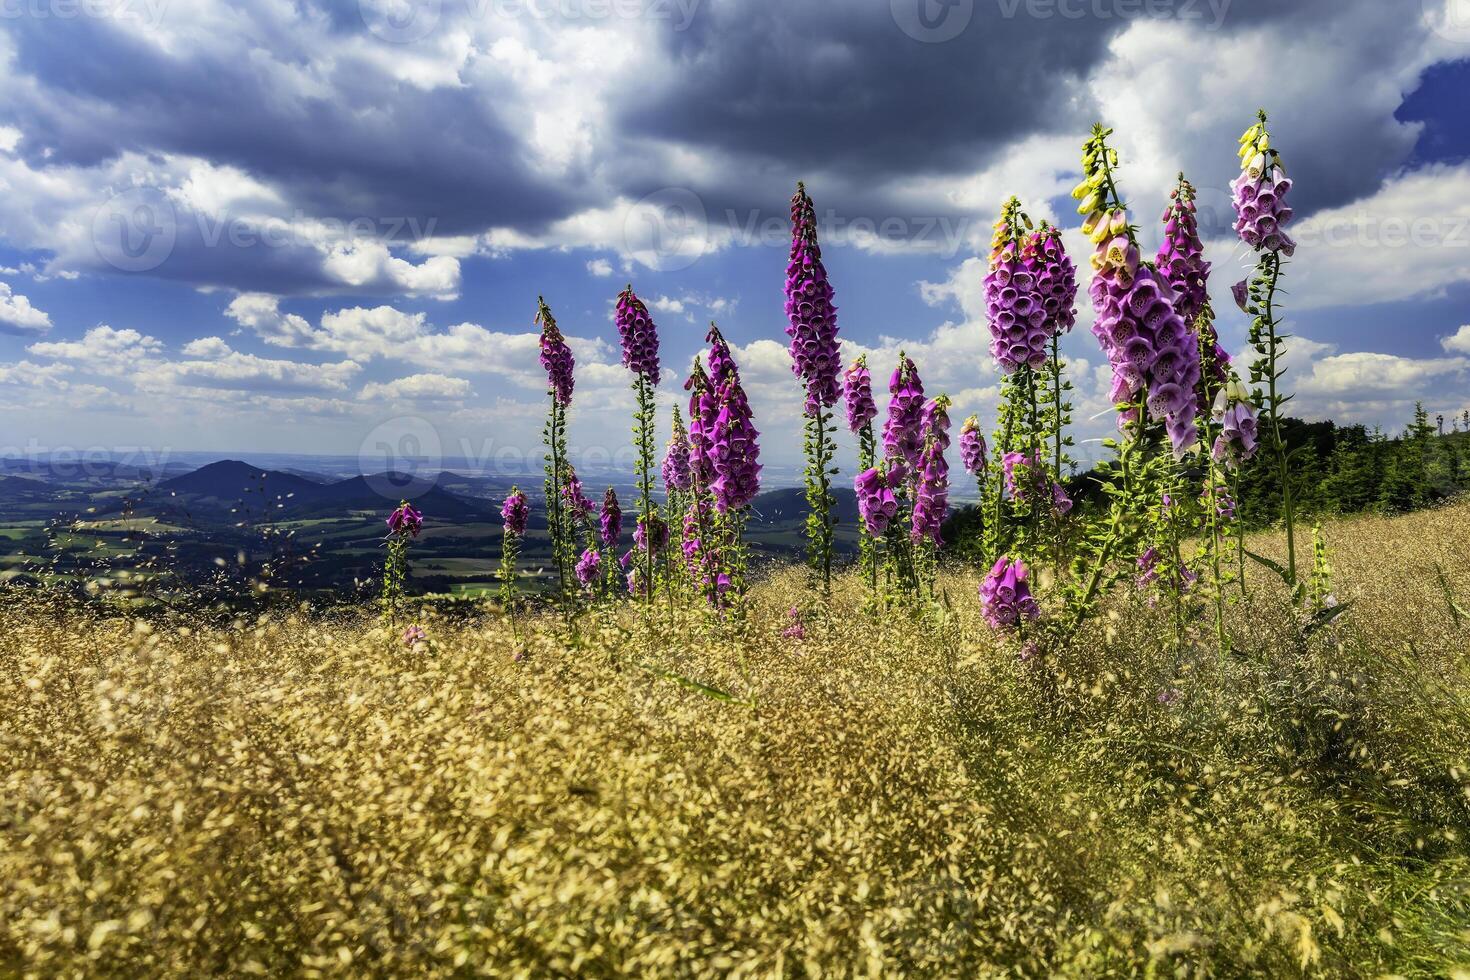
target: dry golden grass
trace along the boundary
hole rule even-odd
[[[1329,527],[1339,596],[1356,604],[1340,622],[1303,643],[1292,612],[1259,568],[1250,569],[1251,599],[1229,609],[1239,653],[1221,660],[1208,623],[1181,649],[1166,617],[1125,594],[1068,649],[1025,660],[980,624],[973,573],[945,574],[950,609],[873,621],[860,613],[861,587],[845,579],[826,609],[808,611],[806,640],[782,638],[803,573],[781,570],[758,586],[743,631],[712,633],[694,613],[664,609],[651,627],[624,609],[524,622],[426,620],[432,648],[410,651],[369,619],[298,615],[221,628],[166,619],[144,623],[56,609],[12,592],[0,626],[0,974],[31,975],[848,975],[1445,975],[1470,969],[1470,673],[1470,620],[1457,622],[1434,565],[1462,608],[1470,604],[1469,506],[1392,519],[1363,519]],[[733,695],[727,703],[656,673],[673,672]]]

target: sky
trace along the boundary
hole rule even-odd
[[[663,342],[662,427],[712,319],[731,341],[751,395],[771,483],[789,482],[801,453],[800,392],[785,347],[782,288],[789,238],[788,199],[801,179],[815,200],[847,358],[866,352],[881,385],[902,348],[915,359],[929,393],[949,393],[954,417],[992,418],[998,389],[981,298],[990,227],[1007,196],[1061,227],[1084,273],[1077,328],[1064,341],[1083,456],[1110,430],[1106,365],[1089,331],[1085,244],[1067,193],[1079,178],[1079,146],[1094,120],[1114,128],[1122,188],[1151,251],[1176,172],[1196,184],[1223,343],[1242,358],[1247,324],[1227,297],[1249,261],[1229,230],[1237,138],[1263,106],[1292,178],[1299,250],[1285,272],[1294,414],[1401,429],[1419,399],[1433,415],[1459,416],[1470,398],[1470,0],[424,0],[0,0],[0,455],[96,450],[161,457],[182,450],[358,455],[366,470],[408,455],[512,469],[538,458],[546,398],[533,321],[538,294],[549,302],[579,362],[570,428],[575,460],[631,460],[632,397],[611,315],[616,294],[628,283],[650,304]]]

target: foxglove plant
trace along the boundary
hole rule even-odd
[[[609,555],[615,555],[620,540],[622,525],[622,513],[619,501],[614,488],[608,487],[605,492],[599,517],[599,542],[602,551]],[[605,562],[604,565],[610,574],[611,563]]]
[[[889,483],[884,469],[880,467],[870,467],[859,474],[855,479],[854,487],[859,512],[869,536],[882,539],[898,512],[898,501]]]
[[[708,449],[714,477],[710,487],[717,509],[722,516],[733,511],[742,511],[759,492],[760,474],[758,433],[753,424],[753,416],[734,361],[727,343],[713,323],[707,338],[710,344],[710,378],[715,390],[717,410],[708,434]]]
[[[897,366],[891,376],[889,385],[890,397],[883,433],[884,459],[882,465],[884,482],[893,492],[896,502],[895,517],[888,522],[885,537],[885,548],[889,578],[896,581],[907,596],[915,599],[919,593],[918,569],[914,560],[912,511],[916,485],[925,445],[925,398],[923,384],[915,364],[904,352],[900,351]]]
[[[805,390],[805,431],[808,561],[825,594],[830,592],[834,526],[831,476],[837,471],[830,465],[835,448],[830,410],[839,397],[838,374],[841,365],[834,293],[821,257],[814,206],[800,181],[791,202],[792,239],[785,281],[785,307],[793,373],[802,379]]]
[[[545,493],[548,509],[548,527],[553,557],[557,567],[560,589],[564,595],[570,590],[572,556],[575,552],[574,537],[562,505],[562,481],[567,452],[566,441],[567,415],[574,386],[574,357],[543,297],[538,297],[538,310],[534,321],[540,328],[540,363],[547,373],[550,404],[547,422],[543,430],[543,439],[547,447]]]
[[[575,567],[575,575],[583,590],[588,592],[592,590],[600,575],[602,558],[601,554],[597,549],[588,547],[583,551]]]
[[[1212,458],[1230,470],[1236,470],[1255,456],[1257,448],[1258,426],[1256,412],[1248,393],[1238,381],[1232,381],[1217,392],[1211,413],[1212,419],[1219,425],[1219,431],[1212,448]]]
[[[872,381],[866,355],[862,355],[845,371],[843,390],[848,427],[858,440],[858,473],[862,474],[873,468],[876,461],[876,445],[872,424],[878,413],[872,390]],[[875,535],[869,529],[869,522],[864,519],[859,539],[860,567],[869,584],[870,598],[876,597],[877,579],[877,538],[882,537],[881,532]]]
[[[509,610],[513,601],[516,567],[520,546],[526,532],[529,516],[529,503],[525,494],[514,485],[502,504],[503,537],[500,575],[502,604]]]
[[[1151,423],[1162,423],[1177,458],[1197,443],[1197,387],[1200,379],[1199,342],[1175,308],[1178,296],[1169,281],[1154,265],[1142,260],[1137,239],[1114,179],[1119,157],[1107,141],[1112,131],[1098,124],[1083,145],[1083,180],[1072,193],[1079,202],[1078,213],[1086,216],[1082,228],[1097,247],[1090,261],[1095,272],[1090,292],[1096,316],[1093,331],[1113,370],[1111,397],[1117,408],[1124,441],[1107,443],[1119,451],[1116,463],[1102,466],[1111,480],[1103,486],[1110,499],[1110,522],[1089,538],[1087,550],[1075,563],[1079,571],[1091,567],[1084,583],[1073,589],[1072,630],[1087,618],[1103,584],[1117,580],[1114,559],[1131,552],[1137,541],[1138,518],[1148,508],[1150,477],[1158,467],[1147,451]]]
[[[1040,228],[1028,240],[1026,250],[1027,259],[1037,271],[1037,283],[1047,314],[1046,331],[1049,337],[1049,350],[1039,393],[1041,441],[1052,445],[1051,467],[1054,478],[1059,481],[1071,461],[1066,452],[1074,443],[1066,431],[1071,422],[1071,404],[1068,397],[1073,388],[1064,373],[1064,364],[1060,355],[1060,336],[1071,331],[1076,319],[1075,303],[1078,285],[1075,265],[1067,254],[1058,229],[1042,221]],[[1060,525],[1056,546],[1059,563],[1062,546]]]
[[[672,415],[672,435],[666,447],[661,469],[665,491],[665,521],[668,526],[682,526],[693,485],[693,476],[690,457],[690,440],[679,407],[675,404]],[[665,553],[665,578],[669,591],[670,602],[673,603],[673,590],[681,587],[681,579],[674,574],[674,559],[672,553]]]
[[[1040,609],[1030,590],[1029,570],[1023,561],[1003,556],[998,558],[979,588],[983,615],[992,629],[1003,632],[1023,630],[1025,623],[1039,619]]]
[[[1046,224],[1036,229],[1016,198],[1008,199],[995,225],[985,289],[992,355],[1002,372],[1002,403],[998,411],[996,451],[1001,457],[1018,452],[1038,464],[1027,470],[1040,487],[1050,487],[1054,481],[1043,471],[1053,467],[1058,476],[1066,463],[1065,448],[1071,442],[1065,435],[1071,407],[1066,397],[1072,386],[1064,380],[1059,338],[1075,324],[1076,269],[1065,251],[1058,230]],[[1009,552],[1021,558],[1041,553],[1043,524],[1053,529],[1051,548],[1060,566],[1064,528],[1059,511],[1034,505],[1036,496],[1012,494],[1010,509],[1003,504],[1001,484],[993,478],[982,482],[982,533],[989,556]],[[1050,466],[1041,466],[1042,449],[1055,450]],[[1019,520],[1005,523],[1008,508]]]
[[[409,572],[407,554],[410,543],[417,538],[423,527],[422,514],[404,499],[387,519],[387,554],[384,569],[382,604],[385,619],[391,624],[396,623],[399,609],[404,597]]]
[[[634,293],[630,283],[617,298],[615,317],[619,331],[623,354],[623,363],[635,376],[633,386],[637,405],[635,418],[634,435],[639,455],[639,520],[646,522],[653,518],[652,477],[654,464],[655,414],[654,390],[659,380],[659,346],[655,325],[645,305]],[[653,553],[647,552],[641,579],[645,606],[651,605],[654,587]]]
[[[915,482],[915,496],[910,534],[914,545],[926,540],[937,550],[942,545],[941,528],[948,511],[948,465],[944,455],[950,445],[948,408],[950,400],[942,394],[925,404],[923,415],[924,441]]]
[[[1257,123],[1245,131],[1240,140],[1241,175],[1231,184],[1236,217],[1235,229],[1243,242],[1257,253],[1257,265],[1248,283],[1238,283],[1233,290],[1238,304],[1253,318],[1249,338],[1258,356],[1251,366],[1250,382],[1265,385],[1265,391],[1257,396],[1257,406],[1264,414],[1268,443],[1275,456],[1282,496],[1282,509],[1287,541],[1286,581],[1289,587],[1298,589],[1294,518],[1294,502],[1287,447],[1281,429],[1282,410],[1292,397],[1281,390],[1280,381],[1286,370],[1280,363],[1283,336],[1278,307],[1283,258],[1293,256],[1296,245],[1285,229],[1294,214],[1285,197],[1292,186],[1277,150],[1272,147],[1265,110],[1260,110]]]
[[[894,480],[900,484],[904,483],[918,466],[923,446],[922,424],[925,401],[924,387],[914,362],[901,351],[898,364],[891,376],[889,386],[890,398],[883,433],[884,453]]]

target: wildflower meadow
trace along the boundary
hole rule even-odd
[[[999,205],[982,284],[987,327],[973,377],[1000,392],[993,426],[958,418],[914,357],[845,359],[838,323],[840,285],[824,266],[813,192],[796,184],[783,294],[793,384],[803,391],[800,423],[755,418],[736,352],[715,323],[662,421],[659,327],[631,282],[615,295],[614,320],[633,401],[634,494],[583,485],[568,444],[578,368],[547,291],[533,305],[547,380],[543,493],[513,488],[500,507],[498,591],[448,607],[413,592],[414,550],[436,515],[405,499],[386,517],[377,607],[292,605],[210,618],[77,606],[42,590],[12,591],[0,611],[0,973],[19,976],[169,975],[1186,976],[1470,976],[1470,505],[1453,501],[1404,515],[1325,519],[1300,499],[1300,458],[1287,439],[1293,374],[1285,367],[1294,219],[1284,147],[1264,111],[1239,136],[1234,230],[1252,268],[1241,282],[1212,280],[1188,174],[1177,175],[1162,216],[1129,210],[1130,169],[1101,124],[1082,140],[1075,218],[1093,250],[1069,256],[1061,230],[1013,197]],[[804,448],[805,563],[756,563],[746,534],[772,440]],[[1077,425],[1062,345],[1084,303],[1110,382],[1112,432],[1086,486],[1074,481]],[[526,587],[523,545],[533,522],[550,537],[549,591]],[[1250,317],[1249,355],[1232,359],[1214,328],[1223,303]],[[850,560],[835,549],[839,489],[856,494],[858,547]],[[961,485],[979,494],[961,522],[950,494]],[[1243,514],[1248,473],[1258,519]]]

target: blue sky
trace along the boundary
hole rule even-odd
[[[1399,428],[1418,399],[1448,416],[1470,406],[1470,126],[1470,0],[865,0],[848,4],[753,0],[16,0],[0,9],[0,399],[6,452],[72,448],[370,453],[384,442],[484,460],[536,454],[544,399],[531,322],[538,293],[546,295],[579,357],[572,437],[587,452],[626,455],[631,402],[611,320],[612,299],[627,281],[651,304],[663,339],[667,406],[713,317],[737,346],[774,474],[800,454],[799,393],[784,351],[782,299],[787,199],[802,178],[816,200],[844,345],[886,374],[900,347],[915,357],[928,388],[987,418],[997,395],[979,298],[990,225],[1007,195],[1069,229],[1068,247],[1086,265],[1069,199],[1080,141],[1095,118],[1116,128],[1124,188],[1150,241],[1176,171],[1197,183],[1226,346],[1242,351],[1246,327],[1227,300],[1246,258],[1230,239],[1228,196],[1236,137],[1263,105],[1293,178],[1301,249],[1288,271],[1297,413]],[[1105,434],[1106,368],[1092,340],[1084,288],[1078,329],[1067,339],[1082,439]]]

